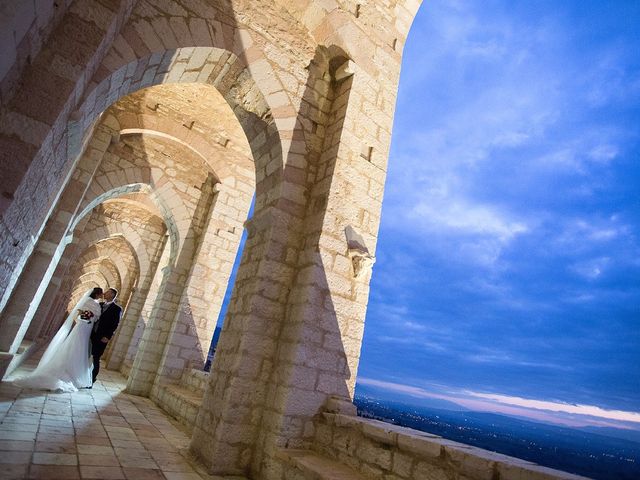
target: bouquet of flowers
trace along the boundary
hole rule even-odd
[[[91,320],[92,317],[94,317],[94,313],[89,310],[84,310],[86,311],[80,311],[80,318],[84,320]]]

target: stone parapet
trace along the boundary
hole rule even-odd
[[[448,440],[435,435],[374,420],[332,413],[323,413],[316,418],[313,450],[323,456],[341,462],[367,478],[400,480],[449,479],[499,480],[579,480],[583,477],[544,467],[530,462]]]
[[[186,427],[189,432],[193,430],[202,401],[209,377],[209,373],[198,369],[185,370],[179,384],[175,385],[172,384],[159,386],[154,400],[159,406]]]
[[[185,371],[181,379],[180,383],[184,388],[199,394],[203,395],[209,380],[209,373],[205,371],[193,368],[189,370]]]
[[[192,432],[194,427],[197,416],[202,403],[202,395],[194,392],[178,385],[164,385],[158,387],[155,399],[156,404],[187,428],[188,432]]]

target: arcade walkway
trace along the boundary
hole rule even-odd
[[[189,438],[178,425],[148,399],[124,394],[125,380],[119,373],[101,369],[100,378],[92,390],[84,390],[69,395],[19,389],[10,383],[0,382],[0,479],[127,479],[144,480],[151,479],[184,480],[217,479],[222,478],[208,475],[195,461],[187,456]]]

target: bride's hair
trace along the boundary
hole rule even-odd
[[[95,287],[91,292],[89,295],[92,299],[96,299],[97,298],[103,293],[103,289],[99,287]]]

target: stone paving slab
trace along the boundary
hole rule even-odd
[[[71,394],[21,389],[8,382],[0,382],[0,479],[55,479],[218,480],[222,477],[207,475],[204,468],[187,455],[189,437],[182,426],[169,417],[149,399],[124,393],[126,379],[116,372],[101,370],[99,379],[92,389],[79,391]]]

